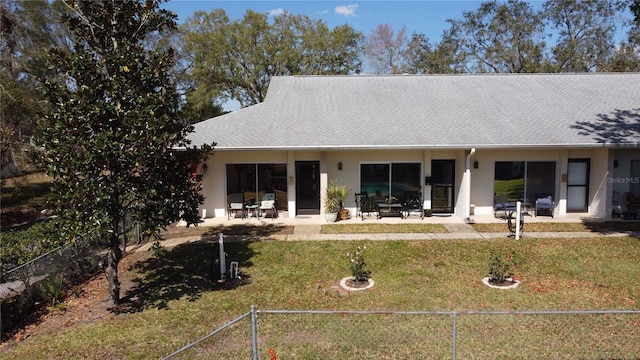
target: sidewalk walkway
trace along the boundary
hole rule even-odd
[[[356,240],[386,241],[405,240],[472,240],[505,239],[511,238],[505,224],[505,232],[478,232],[471,226],[462,222],[442,222],[448,232],[444,233],[369,233],[365,234],[359,233],[321,234],[322,225],[318,223],[294,224],[293,234],[281,235],[269,235],[268,239],[283,241],[299,241]],[[588,232],[525,232],[521,234],[521,239],[532,238],[562,238],[595,237],[610,237],[631,236],[640,237],[640,232],[620,232],[610,233]],[[186,237],[188,238],[172,239],[162,242],[163,246],[169,247],[188,242],[207,241],[217,241],[217,237],[202,239],[198,237]],[[231,235],[225,235],[225,241],[236,241],[255,240],[255,236]],[[147,250],[149,243],[137,249],[130,250]]]
[[[464,229],[461,231],[453,231],[450,228],[448,233],[388,233],[366,234],[326,234],[294,231],[294,234],[288,235],[272,235],[270,238],[283,241],[312,241],[335,240],[365,240],[380,241],[403,240],[435,240],[439,239],[452,240],[475,240],[498,239],[505,239],[509,238],[509,232],[499,233],[481,233]],[[525,232],[521,235],[521,239],[530,238],[567,238],[590,237],[609,237],[632,236],[640,237],[640,233],[626,232],[607,233],[587,232]],[[235,240],[241,240],[237,237],[234,237]]]
[[[399,224],[421,223],[426,224],[440,224],[447,228],[447,233],[399,233],[339,234],[321,234],[322,226],[327,224],[323,217],[319,215],[308,215],[291,218],[282,213],[276,219],[248,219],[206,218],[200,226],[240,225],[257,226],[265,225],[288,226],[294,226],[293,234],[283,235],[269,235],[269,239],[284,241],[313,241],[336,240],[369,240],[378,241],[401,240],[434,240],[438,239],[455,240],[466,240],[509,239],[509,233],[505,220],[497,218],[492,215],[474,216],[475,223],[504,223],[504,232],[479,233],[462,219],[451,215],[443,215],[423,218],[415,217],[404,219],[393,217],[378,219],[374,216],[365,217],[364,220],[356,217],[340,221],[340,224],[368,224],[376,223]],[[561,238],[629,236],[640,237],[640,232],[623,232],[609,233],[587,232],[527,232],[525,227],[525,232],[521,235],[521,239],[534,238]],[[567,214],[559,217],[534,217],[528,216],[524,219],[527,223],[604,221],[601,219],[584,217],[578,214]],[[180,239],[173,239],[162,242],[163,246],[171,247],[179,243],[199,241],[217,241],[217,238],[202,239],[195,237]],[[255,240],[254,236],[230,235],[225,235],[225,241],[238,241]],[[140,248],[146,251],[147,245]]]

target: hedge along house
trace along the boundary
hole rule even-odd
[[[291,217],[324,213],[322,194],[329,181],[335,179],[353,189],[345,205],[354,213],[356,204],[353,193],[366,191],[370,196],[401,198],[407,190],[421,190],[425,210],[467,218],[472,214],[493,214],[497,199],[520,200],[530,207],[540,196],[552,196],[557,217],[572,211],[592,217],[609,217],[617,205],[625,208],[623,193],[640,193],[640,73],[614,74],[525,74],[346,76],[296,76],[272,78],[265,102],[198,123],[190,137],[194,144],[217,142],[215,152],[200,169],[203,174],[203,191],[206,198],[201,210],[205,217],[225,217],[229,194],[243,192],[246,199],[259,199],[263,192],[276,192],[279,215]]]

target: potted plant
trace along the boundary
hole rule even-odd
[[[335,222],[337,218],[338,211],[340,210],[340,200],[341,200],[339,184],[336,180],[331,180],[325,190],[324,206],[325,218],[326,222]]]
[[[349,194],[350,194],[352,189],[349,187],[348,189],[345,185],[341,185],[340,187],[339,185],[339,193],[341,201],[340,204],[340,219],[343,220],[347,220],[349,217],[349,210],[345,208],[346,199]]]

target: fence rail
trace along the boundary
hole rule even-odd
[[[301,310],[257,310],[253,305],[250,311],[200,339],[183,347],[163,359],[200,357],[268,359],[275,358],[391,358],[494,358],[498,357],[577,358],[640,358],[640,310],[579,310],[557,311],[323,311]]]
[[[101,248],[96,241],[80,240],[71,244],[67,244],[56,248],[31,260],[26,263],[4,271],[0,268],[0,340],[3,335],[3,329],[13,327],[21,322],[30,313],[35,309],[37,303],[52,296],[56,296],[62,293],[66,287],[81,282],[88,276],[96,272],[101,254]]]

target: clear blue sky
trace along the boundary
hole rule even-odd
[[[241,19],[248,9],[261,13],[276,14],[285,10],[297,15],[306,15],[315,20],[321,20],[331,29],[340,25],[347,24],[367,36],[378,24],[389,23],[396,31],[405,25],[409,36],[413,33],[423,33],[434,43],[440,41],[442,32],[450,27],[446,19],[462,19],[464,11],[476,11],[482,2],[481,0],[395,0],[346,0],[342,1],[324,0],[290,0],[278,1],[256,0],[171,0],[160,5],[164,8],[173,11],[178,15],[178,22],[182,23],[198,10],[210,12],[221,7],[232,20]],[[542,8],[543,0],[529,0],[535,10]],[[620,41],[625,34],[621,33],[616,36]],[[229,110],[235,110],[235,106],[224,106]]]
[[[207,12],[220,8],[224,9],[228,17],[233,20],[242,18],[248,9],[262,13],[275,14],[285,10],[297,15],[306,15],[315,20],[321,20],[331,29],[340,25],[347,24],[367,36],[378,24],[389,23],[396,31],[405,25],[409,36],[414,32],[426,34],[433,43],[439,41],[443,30],[450,28],[447,19],[461,19],[464,11],[476,11],[482,1],[443,0],[415,0],[411,1],[399,0],[358,0],[333,1],[307,0],[263,1],[227,0],[172,0],[161,4],[161,7],[175,12],[178,16],[178,22],[181,23],[193,15],[194,11],[201,10]],[[235,111],[240,106],[234,101],[224,104],[225,110]],[[536,7],[542,5],[541,1],[530,1]]]
[[[285,10],[297,15],[306,15],[313,19],[322,21],[332,28],[346,23],[368,36],[376,25],[387,23],[397,30],[405,25],[409,35],[415,32],[423,33],[433,41],[439,41],[442,31],[450,27],[446,21],[448,18],[461,19],[464,11],[475,11],[482,1],[465,1],[459,0],[439,1],[431,0],[395,1],[389,0],[385,1],[367,0],[323,1],[318,0],[262,1],[227,0],[220,1],[192,0],[173,0],[162,4],[163,8],[174,11],[179,16],[179,22],[183,22],[199,9],[210,13],[213,9],[223,8],[231,19],[241,19],[248,9],[262,13],[274,13]],[[537,9],[543,1],[530,1]]]

